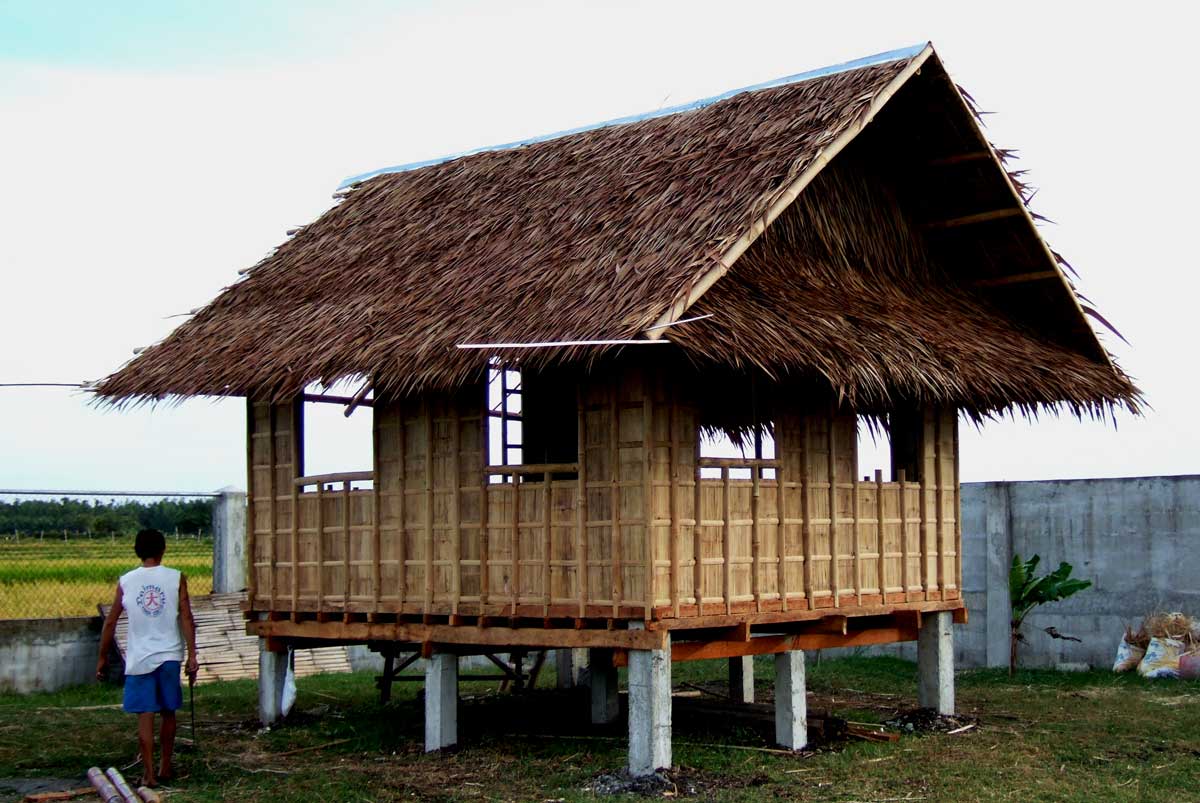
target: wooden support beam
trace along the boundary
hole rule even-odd
[[[990,150],[978,150],[929,160],[926,164],[931,167],[955,165],[965,163],[979,161],[986,161],[991,159],[993,154]]]
[[[924,229],[931,230],[941,230],[997,220],[1023,216],[1024,210],[1015,206],[1003,209],[993,210],[936,221],[930,221],[922,224]]]
[[[976,288],[993,288],[1037,281],[1057,279],[1059,275],[1056,271],[1043,270],[982,279],[972,282],[972,286]]]
[[[744,642],[720,641],[671,642],[671,658],[673,662],[732,658],[749,655],[772,654],[796,650],[808,650],[863,646],[916,640],[918,635],[916,630],[891,627],[883,627],[843,634],[821,633],[810,633],[791,635],[759,636]],[[614,656],[614,663],[618,666],[627,666],[627,656],[619,653]]]
[[[465,645],[511,648],[530,647],[547,649],[597,647],[653,650],[664,649],[667,641],[665,630],[542,628],[525,628],[458,626],[410,623],[330,622],[303,621],[299,622],[259,620],[247,622],[246,631],[249,635],[281,639],[313,639],[344,643],[383,641],[418,644],[431,652],[439,645]]]

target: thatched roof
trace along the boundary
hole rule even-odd
[[[342,201],[302,230],[167,337],[97,385],[98,396],[115,404],[197,395],[293,396],[312,383],[367,376],[381,394],[450,388],[480,378],[491,355],[519,361],[525,369],[599,358],[606,350],[593,346],[496,352],[458,350],[456,344],[666,337],[696,363],[756,367],[776,377],[812,376],[849,398],[880,405],[899,398],[946,402],[979,412],[1064,403],[1076,412],[1138,407],[1139,392],[1101,347],[1055,257],[1039,238],[1016,181],[981,134],[971,110],[928,46],[868,59],[667,113],[372,176],[355,184]],[[713,317],[665,328],[652,328],[698,313]]]

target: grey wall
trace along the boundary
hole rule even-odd
[[[1097,666],[1110,666],[1125,626],[1156,610],[1180,610],[1200,617],[1200,479],[1200,475],[1119,479],[969,484],[963,485],[964,589],[970,612],[970,624],[957,630],[966,665],[1007,665],[1009,608],[1007,576],[1014,552],[1024,557],[1040,553],[1043,567],[1056,567],[1061,560],[1073,564],[1076,576],[1093,581],[1094,586],[1069,599],[1045,606],[1025,619],[1026,643],[1020,657],[1026,666],[1084,662]],[[1080,643],[1052,639],[1041,630],[1049,626],[1084,640]]]
[[[56,619],[0,620],[0,691],[23,693],[54,690],[93,681],[99,645],[101,622],[100,617],[73,617]]]

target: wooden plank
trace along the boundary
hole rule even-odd
[[[666,649],[666,631],[653,629],[606,629],[481,627],[469,625],[450,625],[409,623],[331,622],[304,621],[300,622],[259,620],[246,623],[247,632],[260,637],[282,638],[345,642],[363,642],[384,641],[416,644],[490,646],[511,648],[528,647],[561,648],[607,647],[626,649]]]
[[[732,542],[730,522],[730,470],[727,466],[721,468],[722,498],[722,533],[723,593],[727,613],[731,612],[734,593],[732,585]]]
[[[373,480],[373,471],[356,471],[354,472],[338,472],[325,474],[305,476],[298,476],[292,481],[298,486],[318,485],[323,483],[334,484],[345,482]]]
[[[579,617],[584,618],[587,606],[589,585],[587,514],[586,437],[586,414],[582,384],[578,384],[576,390],[577,418],[577,453],[580,460],[577,475],[576,526],[576,538],[578,567]]]
[[[701,468],[779,468],[780,459],[746,458],[697,457],[697,466]]]
[[[547,473],[575,473],[578,469],[578,463],[538,463],[514,465],[487,465],[484,470],[487,474],[496,475],[539,475]]]
[[[750,655],[770,654],[796,650],[830,649],[841,647],[854,647],[916,640],[918,631],[914,629],[887,627],[845,633],[810,633],[775,636],[759,636],[743,642],[727,641],[673,642],[671,646],[672,662],[729,658]]]

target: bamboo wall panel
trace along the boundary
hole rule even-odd
[[[957,422],[953,410],[925,410],[916,476],[859,475],[856,418],[848,413],[784,414],[775,422],[776,460],[698,460],[699,407],[665,377],[631,373],[616,382],[597,377],[578,384],[577,433],[578,462],[489,468],[482,388],[403,401],[378,398],[374,410],[376,448],[372,473],[303,478],[300,406],[251,403],[249,422],[250,503],[256,611],[392,614],[627,617],[693,615],[700,600],[704,613],[837,607],[940,598],[959,587],[957,459]],[[698,477],[701,463],[721,473],[719,477]]]

